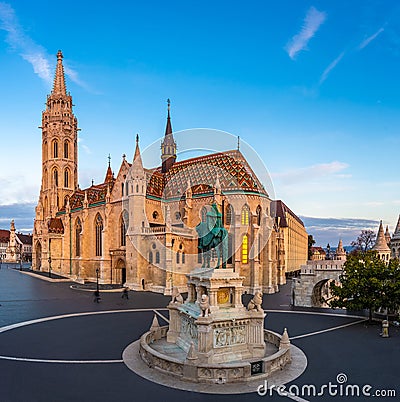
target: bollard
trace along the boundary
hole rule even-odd
[[[385,337],[389,337],[389,324],[388,320],[383,320],[382,323],[382,331],[381,336],[387,338]]]

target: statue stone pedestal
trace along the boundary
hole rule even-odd
[[[188,276],[188,297],[184,304],[170,303],[168,307],[170,314],[170,322],[167,334],[167,342],[174,343],[186,352],[190,352],[192,359],[196,358],[197,364],[207,364],[226,363],[264,357],[266,348],[264,337],[264,312],[256,309],[249,311],[241,303],[243,277],[229,269],[206,269],[202,268],[192,271]]]

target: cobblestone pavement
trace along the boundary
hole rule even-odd
[[[122,299],[122,292],[102,292],[100,304],[93,303],[93,293],[71,289],[68,282],[52,283],[3,266],[0,272],[0,401],[13,402],[113,401],[117,400],[148,401],[234,401],[291,400],[276,394],[260,396],[256,393],[237,395],[210,395],[178,390],[158,385],[141,378],[128,369],[121,360],[122,350],[150,327],[155,310],[168,317],[165,307],[169,301],[169,297],[147,292],[129,292],[129,300]],[[344,393],[346,385],[371,386],[370,394],[395,390],[398,396],[384,399],[397,400],[400,394],[398,375],[400,371],[400,334],[398,328],[390,328],[391,337],[386,339],[379,337],[380,325],[367,325],[358,318],[326,310],[322,316],[317,310],[289,308],[290,286],[282,286],[281,293],[264,297],[264,307],[267,311],[266,327],[280,333],[287,327],[293,343],[307,354],[308,366],[304,374],[286,387],[293,386],[292,390],[306,386],[302,398],[306,400],[338,400],[328,393],[329,382],[338,386],[345,377],[337,375],[344,374],[348,380],[340,384]],[[46,320],[29,325],[17,326],[20,322],[61,315],[66,317]],[[309,386],[316,386],[316,392],[324,392],[319,396],[312,396],[314,390]],[[353,399],[361,401],[370,399],[363,396]],[[17,325],[14,329],[4,330],[11,324]]]

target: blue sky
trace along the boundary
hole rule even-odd
[[[400,145],[400,79],[400,4],[396,1],[217,1],[160,1],[68,2],[68,6],[58,8],[53,1],[30,2],[22,1],[0,2],[0,99],[2,163],[0,174],[0,206],[18,203],[35,203],[39,194],[41,155],[41,112],[52,82],[57,50],[62,49],[67,70],[67,86],[72,95],[79,124],[79,180],[81,188],[103,180],[109,152],[112,157],[112,168],[117,171],[123,152],[132,159],[135,133],[139,133],[142,149],[160,138],[165,130],[166,98],[171,98],[173,128],[177,130],[204,127],[226,131],[239,136],[256,149],[272,177],[277,198],[282,199],[300,216],[317,218],[309,228],[320,244],[337,243],[339,235],[349,242],[356,232],[368,225],[376,229],[376,221],[382,219],[393,231],[400,209],[399,149]],[[359,219],[360,225],[351,234],[336,223],[339,218],[343,224],[349,219]],[[0,207],[0,227],[7,227],[10,208]],[[24,223],[22,229],[29,229],[29,222]]]

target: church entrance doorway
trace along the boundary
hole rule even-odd
[[[123,259],[119,259],[117,262],[115,270],[115,283],[123,285],[126,281],[126,271],[125,262]]]

